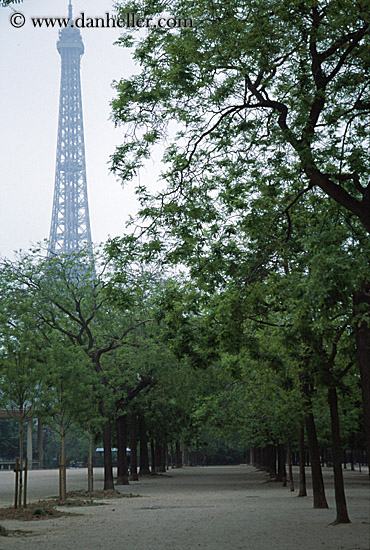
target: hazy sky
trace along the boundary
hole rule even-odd
[[[24,14],[27,23],[21,28],[13,28],[8,20],[13,11],[9,8],[0,8],[0,188],[1,192],[0,209],[0,255],[12,256],[13,250],[28,249],[31,244],[49,237],[54,184],[60,77],[60,57],[56,49],[58,30],[54,28],[33,28],[29,17],[41,17],[66,16],[68,0],[25,0],[22,4],[12,6],[16,11]],[[134,213],[136,206],[133,184],[123,189],[115,177],[109,173],[108,160],[116,145],[121,142],[121,129],[115,129],[110,117],[110,100],[115,96],[111,85],[113,81],[137,72],[129,51],[112,44],[120,34],[119,29],[81,29],[85,50],[81,63],[81,72],[88,190],[92,236],[94,242],[101,242],[109,235],[114,236],[122,233],[129,213]],[[111,0],[73,0],[74,17],[85,11],[85,17],[100,17],[107,12],[114,13]],[[140,175],[142,181],[158,173],[158,167],[149,165]]]

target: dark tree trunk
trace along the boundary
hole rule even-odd
[[[365,441],[368,460],[370,464],[370,322],[366,319],[361,319],[362,315],[369,314],[370,308],[370,285],[365,282],[360,290],[354,293],[353,300],[355,317],[354,326],[354,330],[356,345],[361,381],[363,409],[364,430],[365,434]],[[370,475],[370,467],[369,472]]]
[[[306,415],[306,428],[309,448],[311,465],[314,508],[328,508],[328,506],[325,495],[325,491],[320,460],[320,456],[315,424],[312,412],[311,412]]]
[[[269,470],[270,475],[275,478],[277,477],[276,466],[276,446],[271,444],[272,445],[268,445],[267,450],[268,472]]]
[[[277,447],[276,445],[272,445],[271,448],[271,463],[272,473],[277,479]]]
[[[303,497],[307,496],[306,487],[305,465],[305,461],[304,438],[304,425],[301,425],[300,429],[299,438],[299,465],[300,475],[299,492],[298,496]]]
[[[328,465],[328,450],[326,447],[324,450],[324,463],[327,467]]]
[[[167,472],[169,469],[169,463],[170,459],[169,452],[169,447],[167,443],[165,445],[165,465]]]
[[[170,460],[170,466],[172,470],[174,467],[174,461],[173,463],[174,455],[173,445],[172,442],[169,448]]]
[[[140,445],[140,475],[146,475],[150,473],[149,467],[148,444],[146,429],[145,419],[143,415],[138,415],[138,422]]]
[[[290,489],[291,492],[294,492],[294,482],[293,478],[292,461],[291,442],[289,438],[287,446],[288,458],[289,477]]]
[[[155,443],[155,472],[159,472],[163,471],[162,458],[162,444],[156,440]]]
[[[111,446],[111,432],[110,421],[106,420],[103,425],[103,435],[104,457],[104,490],[110,490],[114,488],[113,479],[112,455]]]
[[[343,474],[341,464],[341,456],[340,433],[337,394],[335,386],[328,389],[328,399],[330,408],[331,420],[332,442],[332,453],[334,476],[335,495],[337,516],[334,523],[350,523],[347,511],[346,501],[344,487]]]
[[[166,472],[167,460],[167,445],[166,443],[162,443],[161,454],[161,472]]]
[[[264,448],[264,466],[266,470],[270,472],[270,445],[269,445]]]
[[[253,465],[258,468],[263,470],[269,473],[271,477],[281,481],[282,479],[276,469],[276,445],[270,444],[264,447],[254,448],[254,460]]]
[[[138,481],[137,466],[137,438],[136,419],[136,415],[134,407],[132,407],[130,418],[130,423],[131,427],[130,434],[131,451],[130,474],[130,481]]]
[[[151,472],[152,474],[155,473],[156,469],[156,463],[155,448],[154,441],[152,440],[150,441],[151,459]]]
[[[269,473],[271,477],[277,478],[276,465],[276,447],[272,443],[261,449],[261,463],[262,461],[261,467]]]
[[[117,418],[116,424],[117,426],[117,485],[125,485],[129,484],[128,476],[127,471],[127,454],[126,450],[127,446],[127,426],[126,415]]]
[[[262,451],[261,447],[257,447],[256,450],[256,467],[259,469],[263,468],[262,467]]]
[[[285,449],[283,444],[278,444],[278,469],[279,481],[281,481],[283,486],[286,486],[287,484],[286,461],[285,458]]]
[[[350,453],[351,470],[351,471],[355,471],[354,460],[354,454],[352,449]]]
[[[180,444],[179,440],[176,440],[176,446],[175,444],[176,450],[176,468],[182,468],[181,451]]]
[[[261,447],[256,447],[255,450],[255,464],[256,468],[261,468]]]
[[[277,446],[277,480],[281,482],[282,482],[282,467],[281,460],[282,462],[281,452],[281,448],[279,443]]]
[[[183,462],[184,466],[189,466],[189,455],[187,446],[184,442],[183,447]]]
[[[260,466],[260,449],[259,447],[255,447],[254,450],[254,466],[257,468],[261,467]]]
[[[320,452],[321,465],[324,466],[325,466],[325,451],[323,447],[321,447]]]
[[[261,449],[261,465],[263,470],[267,471],[269,470],[268,465],[268,450],[266,446]]]
[[[262,457],[262,464],[263,468],[265,471],[269,471],[269,451],[267,446],[266,446],[262,448],[261,459]]]

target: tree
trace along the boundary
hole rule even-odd
[[[299,3],[255,0],[251,2],[231,1],[224,5],[190,0],[174,0],[165,6],[171,13],[192,14],[197,23],[195,27],[170,32],[153,29],[137,40],[134,56],[142,69],[139,74],[116,84],[117,96],[111,103],[116,124],[126,124],[125,142],[112,157],[113,169],[125,181],[133,177],[155,146],[170,135],[170,144],[163,155],[168,167],[163,176],[169,184],[164,191],[153,196],[141,185],[137,188],[142,208],[137,226],[138,232],[150,232],[157,248],[163,247],[165,232],[170,258],[177,259],[192,255],[192,266],[204,267],[210,249],[226,255],[233,247],[222,242],[248,225],[260,223],[251,214],[251,204],[259,193],[270,196],[270,237],[265,239],[268,246],[277,227],[284,226],[289,239],[291,228],[290,212],[304,194],[329,197],[343,209],[344,217],[359,241],[366,241],[370,228],[370,193],[367,119],[370,111],[369,94],[369,18],[367,1],[333,0],[304,1]],[[365,253],[363,259],[363,278],[353,295],[355,316],[354,323],[363,392],[364,420],[368,452],[370,456],[370,374],[369,275]],[[161,2],[143,0],[122,3],[120,10],[158,14],[165,7]],[[123,46],[133,46],[134,38],[125,36],[120,41]]]
[[[169,178],[179,186],[188,184],[192,165],[197,164],[196,170],[211,158],[217,168],[223,167],[226,172],[238,168],[245,174],[250,171],[248,159],[252,158],[252,167],[257,168],[252,153],[259,151],[267,154],[272,163],[286,161],[305,174],[306,184],[311,188],[316,186],[358,217],[370,232],[369,197],[366,178],[369,166],[366,140],[366,120],[370,110],[368,73],[369,69],[369,56],[367,47],[369,22],[365,2],[335,1],[302,2],[298,4],[277,1],[229,2],[225,5],[215,5],[204,2],[175,0],[165,7],[175,13],[189,12],[198,19],[196,28],[173,33],[153,31],[138,41],[134,56],[144,69],[141,73],[117,84],[118,97],[113,102],[113,112],[117,123],[132,123],[131,139],[118,149],[113,158],[113,168],[125,178],[132,176],[148,154],[152,145],[163,138],[169,120],[175,119],[181,126],[180,133],[173,141],[165,159],[172,164]],[[135,9],[143,13],[158,13],[163,7],[159,2],[144,1],[122,3],[120,10]],[[288,156],[280,148],[287,145],[291,148]],[[124,155],[133,151],[132,164]],[[269,167],[259,165],[258,172],[263,173]],[[120,42],[125,45],[133,41],[125,37]],[[248,147],[248,152],[239,150],[242,144]],[[225,162],[227,154],[231,154],[230,163]],[[238,150],[238,159],[232,158]]]
[[[17,294],[17,301],[13,303],[9,288],[9,282],[1,277],[0,284],[2,295],[2,299],[0,315],[0,405],[8,410],[10,417],[18,420],[19,430],[19,474],[18,507],[22,507],[23,475],[23,424],[26,419],[32,419],[32,414],[40,403],[39,394],[42,389],[42,366],[45,360],[45,355],[42,344],[42,336],[37,328],[34,317],[28,313],[29,300],[24,301],[21,296]]]
[[[135,310],[134,306],[138,297],[140,286],[129,269],[121,278],[121,288],[119,293],[116,288],[114,302],[112,291],[105,279],[108,269],[106,264],[100,264],[96,259],[94,268],[90,251],[85,251],[67,256],[42,257],[37,249],[33,255],[25,255],[17,262],[4,262],[4,268],[10,273],[15,289],[19,293],[29,297],[29,306],[35,317],[42,325],[60,333],[74,345],[81,348],[88,359],[94,375],[93,384],[94,395],[99,412],[103,420],[104,466],[104,489],[113,489],[110,417],[112,413],[113,396],[108,383],[109,371],[105,367],[110,363],[106,358],[122,346],[128,345],[137,346],[130,339],[132,332],[150,319],[137,320],[136,314],[140,315],[140,310]],[[101,277],[96,274],[97,266],[101,267]],[[118,294],[121,300],[118,305]]]
[[[269,338],[262,341],[261,350],[272,349],[278,358],[280,348],[286,348],[284,361],[296,359],[296,369],[300,374],[301,388],[306,410],[306,424],[312,464],[315,507],[327,507],[321,473],[320,460],[312,407],[313,397],[318,388],[326,388],[331,414],[333,463],[335,476],[337,515],[336,522],[348,522],[341,467],[341,449],[337,393],[342,390],[342,379],[354,364],[354,340],[351,326],[352,314],[351,295],[356,281],[353,272],[357,261],[361,262],[361,255],[355,246],[350,248],[346,229],[334,218],[325,220],[325,229],[323,229],[323,213],[317,208],[304,218],[306,231],[300,231],[299,224],[303,222],[302,212],[294,212],[290,220],[295,231],[281,248],[276,248],[272,265],[259,279],[239,291],[239,296],[236,300],[246,317],[267,327],[276,327],[282,334],[278,340],[276,335],[271,339],[272,329],[268,331]],[[327,204],[329,216],[332,209]],[[274,341],[280,341],[277,347]]]
[[[23,2],[23,0],[1,0],[0,3],[0,7],[7,7],[13,4],[19,4]]]
[[[89,367],[86,356],[81,348],[77,348],[68,340],[57,332],[50,334],[45,342],[46,352],[46,358],[44,371],[42,375],[43,383],[43,389],[40,393],[40,416],[47,420],[48,425],[59,435],[61,442],[60,465],[60,500],[66,500],[66,435],[78,425],[87,432],[92,422],[99,425],[99,415],[93,395],[94,378]]]
[[[19,448],[19,435],[17,430],[17,426],[12,419],[0,419],[0,435],[1,457],[7,460],[13,460],[16,455]]]

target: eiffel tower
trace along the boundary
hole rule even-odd
[[[80,31],[72,25],[72,6],[69,0],[68,13],[69,25],[60,31],[57,49],[61,57],[61,72],[59,114],[55,180],[53,205],[49,244],[49,254],[69,254],[87,247],[91,250],[92,246],[87,191],[84,137],[80,75],[80,61],[84,51],[84,47]]]

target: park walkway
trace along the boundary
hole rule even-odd
[[[369,486],[367,473],[345,471],[346,487],[351,525],[328,525],[335,519],[334,498],[331,469],[324,469],[330,510],[313,510],[311,490],[307,498],[300,498],[279,483],[269,481],[265,474],[249,466],[238,466],[185,468],[181,470],[172,470],[161,476],[146,477],[118,489],[122,492],[139,494],[142,498],[116,499],[103,506],[74,509],[83,515],[37,522],[1,522],[5,527],[32,530],[32,536],[0,539],[0,550],[98,550],[193,550],[197,549],[218,550],[290,550],[367,550],[369,546]],[[56,471],[35,471],[30,474],[30,498],[57,495]],[[69,489],[86,488],[86,470],[67,470]],[[10,477],[7,472],[0,472],[0,504],[11,494]],[[95,489],[102,489],[102,469],[95,469]]]

